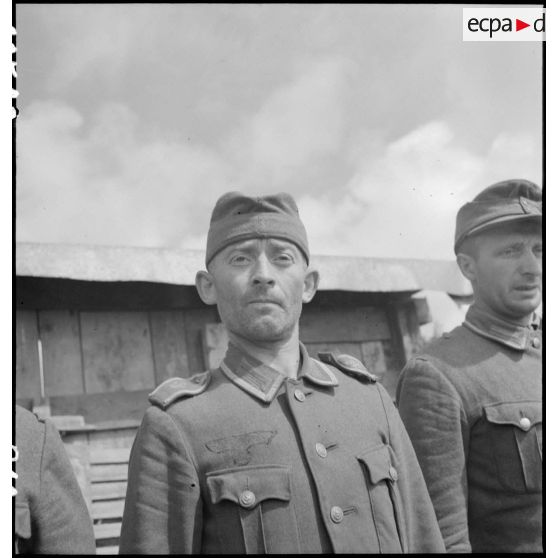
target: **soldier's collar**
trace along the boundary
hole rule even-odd
[[[468,311],[463,325],[472,331],[482,336],[493,340],[517,350],[525,350],[529,344],[531,332],[539,327],[540,323],[540,318],[534,313],[530,325],[524,326],[518,325],[504,320],[480,308],[473,304]]]
[[[248,393],[265,402],[269,402],[273,400],[286,378],[282,373],[243,351],[233,344],[229,343],[226,355],[220,366],[222,372],[233,383]],[[311,358],[304,346],[300,344],[301,363],[298,378],[305,378],[315,384],[322,386],[338,386],[338,380],[328,366]]]

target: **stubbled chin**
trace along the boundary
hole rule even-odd
[[[276,319],[274,319],[270,316],[261,316],[253,320],[248,327],[250,338],[251,336],[254,340],[269,341],[275,341],[287,337],[292,329],[286,323],[278,323]]]
[[[541,302],[541,294],[540,289],[536,291],[529,292],[523,291],[516,291],[515,297],[520,303],[522,302],[527,304],[530,303],[537,305]]]
[[[529,314],[533,312],[537,309],[540,304],[541,300],[540,295],[535,297],[531,297],[522,299],[523,300],[518,300],[515,306],[525,315]]]

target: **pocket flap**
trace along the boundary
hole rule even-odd
[[[229,469],[214,472],[207,474],[207,484],[212,504],[225,500],[237,503],[246,508],[252,508],[264,500],[273,499],[287,501],[291,500],[290,473],[289,467],[280,465],[269,465],[265,466],[252,466]]]
[[[15,509],[15,532],[18,537],[25,539],[29,539],[31,536],[31,520],[30,511],[28,505],[24,502],[16,502]]]
[[[357,458],[364,466],[368,474],[371,483],[376,484],[383,480],[387,480],[396,481],[398,477],[397,471],[392,462],[390,451],[388,445],[383,445],[365,451],[359,456]]]
[[[542,401],[516,401],[514,402],[503,402],[485,406],[484,408],[487,420],[492,424],[507,425],[512,425],[527,431],[535,424],[542,422]]]

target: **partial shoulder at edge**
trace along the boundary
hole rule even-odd
[[[155,405],[165,410],[174,402],[183,398],[195,396],[200,394],[206,390],[210,383],[211,379],[211,374],[209,370],[204,372],[196,374],[188,378],[176,377],[170,378],[161,383],[154,391],[149,394],[148,398],[151,404]]]
[[[369,372],[360,360],[350,355],[344,354],[338,355],[328,352],[319,352],[318,357],[321,361],[334,366],[346,374],[365,382],[373,383],[377,383],[377,376]]]

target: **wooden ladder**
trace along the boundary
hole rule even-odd
[[[123,514],[127,483],[130,448],[99,448],[89,447],[89,471],[91,510],[97,550],[97,554],[117,554]]]

